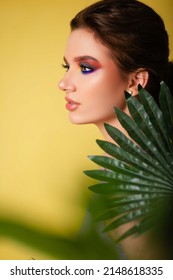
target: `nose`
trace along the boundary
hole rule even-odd
[[[60,89],[66,92],[72,92],[76,90],[76,87],[72,78],[69,74],[70,73],[66,73],[65,75],[60,81],[58,85]]]

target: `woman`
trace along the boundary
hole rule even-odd
[[[132,95],[138,97],[138,86],[139,84],[150,92],[157,102],[161,80],[163,80],[171,87],[171,75],[170,70],[173,66],[168,60],[169,53],[168,40],[168,36],[162,20],[158,14],[149,7],[139,1],[131,0],[103,0],[91,5],[78,13],[71,21],[71,33],[68,39],[65,51],[64,60],[65,75],[59,84],[60,89],[64,91],[67,103],[66,107],[69,112],[69,118],[72,123],[77,124],[84,124],[91,123],[96,124],[106,140],[112,141],[104,128],[104,123],[108,123],[119,128],[122,132],[126,134],[123,128],[120,124],[114,113],[114,107],[118,107],[125,112],[129,114],[126,102],[124,95],[124,91],[128,91]],[[147,235],[135,239],[129,238],[122,243],[124,249],[128,258],[149,259],[161,258],[159,254],[163,255],[163,249],[155,250],[155,248],[145,249],[149,241]],[[131,225],[127,225],[119,230],[121,233]]]

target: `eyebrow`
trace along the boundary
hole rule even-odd
[[[99,61],[95,58],[91,56],[85,55],[83,56],[75,57],[74,60],[75,62],[79,62],[85,60],[90,60],[97,61],[97,62]],[[67,60],[64,56],[64,60],[67,64]]]

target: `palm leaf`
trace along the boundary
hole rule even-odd
[[[118,118],[123,127],[125,128],[131,138],[135,140],[147,154],[155,158],[158,163],[162,169],[164,166],[164,170],[167,172],[168,176],[171,172],[173,175],[173,172],[169,164],[162,155],[159,151],[156,145],[153,143],[152,138],[150,138],[146,135],[145,131],[141,129],[139,124],[139,127],[136,122],[129,116],[118,108],[115,108],[115,111]],[[130,104],[130,98],[128,102],[129,108],[132,101],[135,98],[131,98],[131,102]],[[140,109],[141,108],[137,109],[140,110]],[[142,117],[145,118],[145,116]],[[152,137],[152,132],[151,135]]]
[[[158,118],[156,124],[158,123],[161,124],[158,130],[154,127],[153,122],[153,117],[150,122],[150,118],[146,106],[144,109],[144,105],[140,103],[137,99],[134,98],[130,100],[130,102],[127,101],[129,105],[128,107],[132,117],[140,130],[144,133],[148,140],[151,141],[157,150],[156,151],[157,155],[160,154],[160,156],[168,163],[168,167],[171,159],[169,152],[167,152],[167,148],[169,148],[169,141],[168,137],[166,138],[167,142],[163,142],[164,138],[165,137],[162,137],[162,131],[165,132],[165,127],[164,125],[162,113],[159,109],[157,105],[158,104],[155,104],[153,98],[151,101],[151,106],[149,106],[153,109],[156,109]],[[143,102],[145,105],[145,100],[147,100],[148,95],[146,91],[142,91],[140,90],[139,96],[142,97]],[[144,92],[146,98],[143,99]],[[164,132],[163,136],[168,136]],[[168,145],[164,145],[168,143]]]
[[[160,106],[163,113],[163,117],[165,121],[165,125],[167,128],[168,134],[168,138],[169,138],[171,143],[173,143],[173,109],[172,111],[173,105],[173,99],[169,89],[166,85],[166,84],[162,82],[161,85],[161,90],[159,98],[160,100]],[[172,151],[173,151],[173,147],[171,146],[172,147]]]
[[[155,173],[149,177],[148,176],[146,173],[141,170],[141,172],[136,168],[127,164],[126,163],[119,160],[104,156],[90,156],[90,159],[94,162],[103,167],[110,170],[118,172],[118,174],[121,174],[128,175],[128,179],[130,179],[134,180],[134,177],[139,179],[152,182],[152,184],[158,183],[163,184],[167,184],[168,188],[172,190],[172,186],[171,182],[168,182],[163,179],[163,177],[160,178],[155,176]]]
[[[167,86],[162,81],[160,93],[160,108],[149,93],[141,87],[139,87],[139,94],[140,102],[134,97],[127,98],[127,105],[131,115],[129,116],[118,108],[115,108],[115,113],[119,121],[129,135],[129,138],[116,128],[108,124],[105,124],[105,129],[113,141],[111,142],[101,140],[97,140],[97,144],[110,156],[91,156],[89,157],[93,162],[102,167],[102,169],[90,170],[83,171],[86,175],[101,182],[89,187],[90,190],[105,197],[106,202],[95,219],[99,221],[110,221],[104,231],[111,231],[134,220],[135,225],[119,237],[119,241],[131,235],[139,235],[145,233],[146,231],[153,230],[157,233],[162,232],[166,229],[168,234],[173,233],[172,226],[173,198],[173,99]]]
[[[159,97],[160,97],[160,106],[162,110],[160,110],[157,104],[154,100],[152,96],[145,90],[140,87],[139,88],[139,95],[143,105],[146,111],[149,113],[151,122],[154,127],[155,128],[157,137],[163,141],[165,146],[171,151],[172,155],[173,149],[172,145],[170,141],[170,137],[171,133],[168,131],[167,126],[167,122],[170,122],[169,111],[166,110],[168,109],[166,105],[170,105],[166,103],[170,103],[171,105],[171,98],[169,90],[165,84],[161,82],[161,89]],[[166,119],[164,116],[166,112]],[[172,106],[173,108],[173,103],[170,107]]]

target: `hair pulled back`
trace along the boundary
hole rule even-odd
[[[171,82],[171,78],[170,69],[172,69],[173,64],[168,62],[169,53],[168,40],[168,36],[162,19],[153,9],[142,3],[136,0],[102,0],[91,5],[79,12],[71,21],[71,30],[79,28],[89,28],[101,42],[103,44],[108,47],[114,59],[122,71],[129,73],[135,71],[140,68],[147,70],[149,74],[149,80],[147,84],[146,89],[152,94],[156,101],[158,101],[158,94],[160,87],[160,83],[162,80],[166,82],[169,87],[172,87]]]

